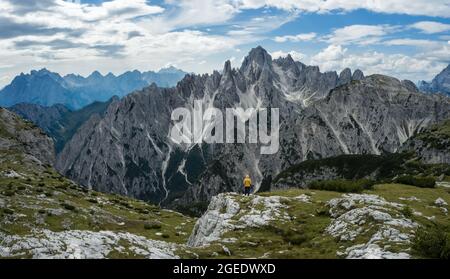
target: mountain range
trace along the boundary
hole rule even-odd
[[[261,47],[252,49],[239,68],[233,69],[227,60],[222,71],[203,75],[187,74],[175,87],[165,88],[153,84],[123,97],[113,97],[103,102],[95,102],[77,110],[58,104],[47,106],[20,103],[0,112],[0,258],[357,258],[448,258],[448,213],[450,178],[450,99],[443,94],[424,94],[410,81],[377,74],[366,76],[360,71],[320,72],[319,68],[294,61],[291,56],[274,59]],[[176,144],[169,136],[173,122],[170,114],[179,107],[193,111],[195,102],[201,102],[203,110],[215,106],[223,112],[228,108],[278,108],[280,113],[280,151],[272,155],[260,155],[261,144],[240,143],[236,144]],[[251,174],[256,193],[249,196],[240,196],[242,176]]]
[[[239,191],[241,178],[247,173],[252,176],[256,189],[266,189],[274,176],[284,169],[306,160],[323,158],[346,154],[383,154],[399,150],[404,143],[416,133],[427,127],[450,117],[450,99],[440,95],[423,95],[411,81],[400,81],[392,77],[380,75],[365,76],[358,69],[353,75],[348,68],[339,74],[335,72],[320,73],[318,67],[305,65],[289,56],[273,60],[264,48],[258,47],[252,50],[238,69],[232,69],[229,60],[225,63],[223,71],[202,75],[188,75],[173,88],[161,88],[154,85],[128,95],[122,99],[112,101],[102,115],[96,114],[81,126],[58,155],[56,167],[63,174],[86,187],[101,191],[117,193],[157,203],[178,207],[195,204],[203,204],[220,192]],[[168,136],[172,123],[170,117],[173,110],[179,106],[193,110],[195,100],[202,102],[203,108],[213,106],[223,111],[227,108],[274,107],[280,109],[280,151],[274,155],[259,155],[260,144],[194,144],[187,146],[180,146],[172,142]]]
[[[28,74],[21,74],[15,77],[12,82],[0,91],[0,106],[9,107],[21,103],[35,104],[43,106],[51,106],[55,104],[61,104],[72,110],[76,109],[80,109],[96,101],[104,102],[115,96],[122,97],[129,93],[143,88],[153,83],[163,87],[168,87],[173,86],[187,74],[183,71],[172,67],[162,69],[157,72],[150,71],[146,72],[134,71],[129,71],[117,76],[111,73],[104,76],[96,70],[86,78],[79,75],[71,74],[62,77],[57,73],[52,72],[46,69],[42,69],[38,71],[33,70]]]

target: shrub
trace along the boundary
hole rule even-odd
[[[307,236],[304,233],[300,232],[288,231],[283,233],[283,239],[287,242],[291,243],[293,245],[300,245],[304,243],[309,240]]]
[[[124,201],[120,201],[119,204],[124,207],[128,209],[132,209],[132,207],[128,202]]]
[[[14,211],[10,209],[6,208],[4,208],[3,211],[5,214],[10,215],[14,214]]]
[[[323,207],[324,208],[316,209],[316,212],[317,216],[327,216],[329,217],[330,215],[329,210],[327,208]]]
[[[10,197],[14,195],[15,195],[15,191],[13,190],[6,190],[8,191],[4,191],[3,194],[8,197]]]
[[[96,204],[99,202],[95,199],[88,199],[88,202]]]
[[[427,228],[422,227],[418,229],[414,238],[412,247],[418,254],[425,257],[431,258],[450,259],[450,237],[449,228],[442,225],[437,225]]]
[[[75,206],[65,203],[62,204],[62,205],[66,210],[70,210],[71,211],[75,210]]]
[[[171,237],[170,236],[170,235],[166,233],[162,234],[161,236],[166,239]]]
[[[154,229],[160,229],[162,226],[160,222],[156,221],[149,221],[151,222],[147,222],[144,224],[144,228],[147,230]]]
[[[372,189],[375,184],[375,181],[369,179],[349,180],[338,179],[336,180],[313,181],[309,186],[310,189],[321,190],[334,191],[339,192],[350,193],[348,192],[357,193],[361,192],[364,190]]]
[[[411,208],[408,206],[406,206],[402,208],[400,212],[407,218],[411,218],[413,216],[413,212]]]
[[[399,177],[397,177],[394,181],[397,183],[409,185],[418,187],[423,188],[434,188],[436,184],[436,182],[435,178],[429,176],[427,177],[416,176],[408,175],[403,175]]]

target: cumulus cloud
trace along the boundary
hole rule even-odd
[[[292,50],[288,52],[286,52],[279,50],[280,51],[275,51],[270,53],[273,59],[274,59],[282,57],[286,57],[289,55],[296,61],[300,61],[304,59],[306,56],[305,54]]]
[[[312,57],[312,63],[314,64],[325,63],[334,61],[338,61],[344,58],[345,54],[346,54],[347,50],[340,45],[330,45]],[[331,65],[326,69],[328,70],[332,69]]]
[[[420,57],[410,56],[403,54],[387,54],[375,51],[367,51],[359,53],[351,53],[348,49],[338,45],[330,45],[315,55],[312,56],[309,62],[315,65],[319,65],[320,69],[324,71],[336,70],[340,71],[345,68],[358,69],[362,70],[367,74],[381,74],[390,75],[402,79],[409,79],[414,81],[431,79],[447,65],[441,61],[437,61],[430,59],[424,59]]]

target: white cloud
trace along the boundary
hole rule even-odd
[[[393,32],[399,28],[387,25],[350,25],[335,30],[329,35],[323,37],[323,40],[331,44],[338,44],[343,45],[350,44],[369,45],[375,43],[380,42],[383,37],[388,34]]]
[[[303,0],[238,0],[241,4],[241,8],[260,8],[265,6],[288,10],[297,9],[306,12],[325,13],[338,10],[347,12],[359,9],[365,9],[371,11],[380,13],[395,14],[420,15],[447,17],[450,17],[450,6],[447,0],[417,0],[413,1],[409,0],[372,0],[368,1],[358,0],[329,0],[325,1]]]
[[[221,55],[225,58],[235,54],[238,61],[242,54],[236,55],[237,47],[267,39],[266,34],[293,20],[303,12],[326,13],[337,11],[349,12],[358,9],[365,9],[375,12],[450,17],[448,0],[419,0],[415,1],[397,0],[330,0],[324,1],[302,0],[209,0],[164,0],[164,8],[151,0],[110,0],[97,5],[73,3],[61,0],[30,0],[26,1],[0,0],[0,42],[2,46],[0,57],[1,65],[15,65],[11,67],[0,67],[0,77],[12,77],[21,71],[28,71],[32,68],[47,67],[62,73],[76,72],[84,75],[95,69],[105,72],[120,72],[130,69],[156,69],[164,66],[170,61],[189,71],[207,72],[220,67],[218,59],[211,59],[212,55]],[[445,33],[449,24],[434,22],[419,22],[408,27],[430,34],[439,32],[444,42],[399,38],[383,41],[400,27],[385,25],[353,25],[333,30],[329,36],[319,37],[314,32],[274,37],[276,42],[322,40],[330,45],[312,57],[325,69],[359,60],[369,68],[382,70],[377,61],[393,65],[394,61],[403,61],[400,57],[370,52],[366,55],[353,54],[345,47],[350,44],[367,45],[374,43],[383,43],[388,46],[407,45],[418,47],[418,53],[404,60],[411,58],[412,63],[433,69],[438,63],[448,61],[450,56],[448,39]],[[267,9],[255,16],[241,16],[244,9],[271,7],[282,9],[274,13]],[[291,56],[296,60],[308,59],[303,53],[290,51]],[[285,56],[288,52],[277,51],[272,54]],[[221,35],[213,35],[219,29]],[[399,74],[404,69],[399,66]]]
[[[303,33],[295,35],[277,36],[274,39],[274,41],[282,43],[283,42],[289,41],[296,42],[305,41],[309,41],[313,40],[316,36],[317,34],[313,32],[309,33]]]
[[[137,69],[145,70],[161,68],[169,62],[176,63],[188,71],[207,72],[212,71],[217,65],[209,63],[198,63],[198,61],[207,60],[210,55],[233,49],[239,42],[231,37],[215,35],[186,28],[178,29],[181,25],[220,22],[229,18],[218,13],[234,13],[223,5],[208,6],[207,2],[198,4],[196,12],[186,6],[186,10],[171,17],[175,22],[167,22],[164,28],[158,28],[165,25],[164,20],[158,25],[149,28],[149,22],[156,18],[162,19],[163,14],[171,15],[171,11],[155,5],[146,0],[114,0],[105,2],[100,5],[72,3],[60,0],[27,1],[27,6],[20,1],[2,0],[0,4],[0,24],[15,27],[8,30],[0,29],[0,42],[2,46],[0,57],[1,64],[14,64],[12,68],[0,68],[0,76],[15,76],[21,71],[26,72],[34,68],[47,67],[62,74],[75,72],[86,75],[95,69],[104,72],[120,73],[126,70]],[[202,14],[202,8],[217,9],[214,18]],[[192,17],[189,22],[183,16]],[[6,78],[2,78],[1,83],[4,84]]]
[[[238,6],[233,1],[221,0],[217,1],[201,0],[166,0],[165,2],[177,8],[176,10],[168,14],[163,15],[157,19],[160,23],[160,27],[164,30],[167,28],[171,29],[178,28],[191,27],[197,25],[210,25],[219,24],[228,21],[239,12]],[[156,23],[158,21],[151,21],[152,23]]]
[[[312,57],[312,63],[314,64],[318,64],[325,63],[331,61],[338,61],[344,58],[345,54],[346,54],[347,50],[340,45],[330,45]],[[328,67],[327,70],[331,70],[331,67]]]
[[[383,42],[385,45],[396,46],[402,46],[400,45],[407,46],[413,46],[425,48],[436,48],[440,46],[441,42],[436,41],[432,40],[418,39],[403,38],[401,39],[394,39]]]
[[[287,57],[288,54],[290,54],[292,58],[296,61],[300,61],[303,60],[306,56],[305,54],[292,50],[288,52],[285,52],[280,50],[278,51],[272,52],[270,53],[273,59],[275,59],[281,57]]]
[[[429,34],[439,33],[443,32],[450,31],[450,24],[446,24],[438,22],[430,21],[420,21],[409,26],[411,27],[420,30],[424,33]]]
[[[426,60],[439,62],[450,63],[450,46],[448,42],[442,41],[404,38],[405,39],[395,39],[384,42],[384,44],[388,45],[401,46],[409,46],[416,47],[419,51],[415,56],[415,57]]]
[[[360,69],[366,74],[381,74],[393,76],[402,79],[409,79],[413,81],[424,80],[430,80],[447,65],[446,64],[435,60],[401,54],[387,54],[375,51],[364,52],[360,53],[353,53],[338,45],[331,45],[310,58],[309,62],[314,65],[318,65],[322,71],[326,71],[335,70],[340,71],[347,67],[353,70]]]

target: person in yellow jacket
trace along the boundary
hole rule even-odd
[[[243,181],[244,189],[244,195],[250,195],[252,183],[251,179],[249,175],[246,175]]]

